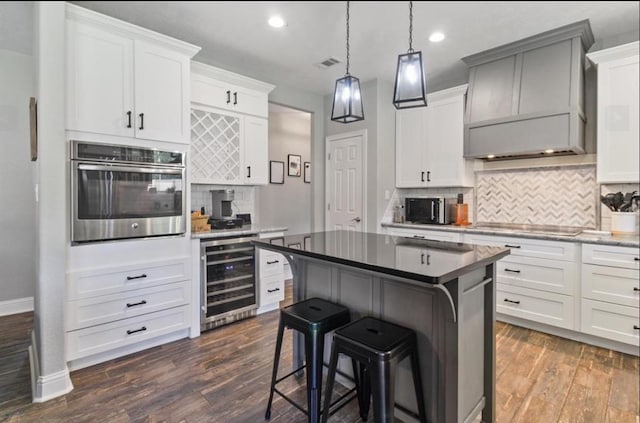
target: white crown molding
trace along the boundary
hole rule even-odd
[[[593,52],[587,54],[588,59],[594,63],[597,64],[634,56],[639,56],[640,50],[640,41],[636,41],[631,43],[621,45]]]
[[[142,39],[174,50],[180,53],[187,55],[191,58],[201,50],[201,47],[196,46],[186,42],[131,24],[78,6],[67,2],[66,7],[66,19],[78,22],[91,24],[110,31],[119,33],[126,37]]]
[[[0,301],[0,316],[2,316],[20,313],[26,312],[30,312],[34,310],[34,297],[26,297],[12,300]]]
[[[192,76],[202,76],[252,89],[267,94],[272,91],[275,87],[274,85],[241,75],[232,72],[199,62],[191,60],[191,66]]]
[[[427,103],[439,101],[452,98],[456,98],[466,94],[468,88],[468,84],[465,84],[457,86],[435,92],[427,94]]]

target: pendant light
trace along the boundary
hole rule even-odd
[[[422,55],[421,51],[415,52],[412,47],[413,14],[412,7],[413,9],[412,0],[409,3],[409,48],[407,53],[399,55],[395,80],[394,91],[394,98],[393,103],[396,109],[401,109],[427,106],[425,81]]]
[[[346,28],[346,46],[347,50],[346,63],[346,74],[343,78],[336,80],[332,111],[331,120],[342,123],[349,123],[359,121],[364,119],[359,79],[349,74],[350,57],[349,52],[349,17],[349,1],[347,1]]]

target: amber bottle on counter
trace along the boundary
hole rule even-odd
[[[460,226],[465,226],[469,225],[468,216],[468,204],[463,204],[463,194],[458,194],[457,200],[457,204],[455,206],[455,225]]]

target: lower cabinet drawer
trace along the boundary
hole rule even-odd
[[[582,264],[582,296],[589,299],[623,305],[638,308],[640,305],[640,271],[633,269],[618,268],[614,267]]]
[[[498,282],[497,288],[496,301],[496,311],[503,314],[530,320],[554,326],[570,329],[574,329],[574,300],[573,296],[564,295],[542,291],[505,285]]]
[[[261,306],[272,303],[282,301],[285,295],[284,290],[284,279],[282,274],[280,275],[272,276],[260,279],[260,297],[259,302]]]
[[[259,250],[259,256],[260,260],[259,271],[260,277],[264,277],[276,275],[283,273],[283,266],[286,259],[280,254],[271,251],[263,250]]]
[[[396,236],[409,237],[419,239],[426,239],[443,241],[454,242],[461,242],[462,237],[462,233],[444,230],[443,231],[401,228],[397,228],[387,228],[387,232],[389,235]]]
[[[637,346],[640,345],[640,313],[638,308],[630,307],[586,299],[582,299],[581,318],[582,332],[609,339]]]
[[[182,305],[188,304],[190,296],[190,284],[186,281],[181,282],[125,292],[121,293],[72,301],[67,302],[66,323],[66,331],[74,330],[123,319]]]
[[[66,333],[67,353],[67,360],[72,360],[111,350],[170,333],[189,327],[191,311],[189,306],[181,306],[170,309],[118,321],[102,325],[95,326]]]
[[[575,262],[570,262],[526,257],[508,256],[497,262],[497,279],[499,283],[541,290],[560,294],[571,295],[574,293],[574,289],[577,279],[577,266]]]

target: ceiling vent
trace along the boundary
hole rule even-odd
[[[327,69],[339,63],[341,63],[341,60],[337,58],[333,57],[330,57],[320,62],[314,65],[322,69]]]

